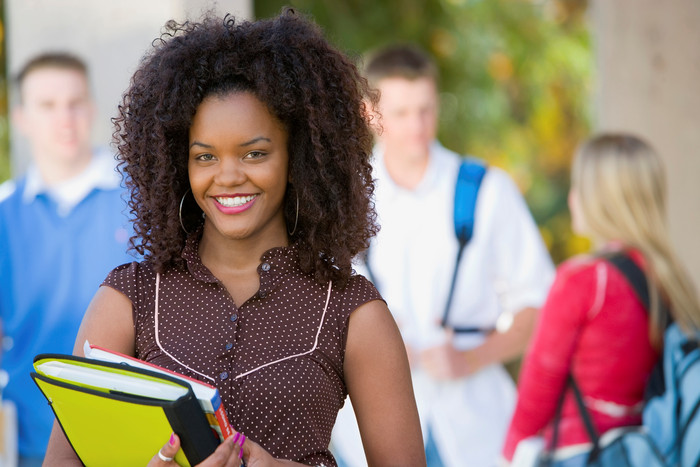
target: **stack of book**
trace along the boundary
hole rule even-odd
[[[85,358],[60,354],[40,354],[35,357],[33,379],[46,398],[67,438],[83,464],[88,466],[133,465],[146,465],[168,440],[173,431],[181,438],[181,448],[174,460],[181,465],[195,465],[210,455],[223,440],[234,433],[224,409],[218,390],[213,386],[152,364],[87,343],[84,347]]]

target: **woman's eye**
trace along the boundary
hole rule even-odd
[[[196,157],[197,160],[206,161],[210,161],[214,159],[214,156],[210,154],[201,154]]]
[[[257,159],[262,157],[266,154],[264,152],[256,151],[252,151],[247,154],[246,153],[246,158],[253,159]]]

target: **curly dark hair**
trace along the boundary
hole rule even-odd
[[[240,21],[229,15],[222,19],[209,15],[199,22],[166,23],[164,32],[134,74],[114,122],[114,139],[118,150],[119,168],[130,191],[129,205],[135,232],[129,244],[159,271],[184,265],[181,253],[187,237],[178,218],[181,200],[189,191],[188,168],[188,133],[195,111],[206,96],[245,91],[254,94],[287,128],[290,181],[284,203],[284,213],[287,224],[293,226],[298,213],[297,228],[290,240],[298,246],[301,269],[323,283],[330,279],[343,286],[351,274],[351,259],[366,248],[378,229],[371,197],[374,189],[370,160],[373,141],[363,97],[376,104],[377,97],[350,59],[327,42],[318,26],[291,9],[285,9],[278,17],[252,22]],[[182,206],[184,224],[190,233],[202,223],[201,210],[193,201]]]

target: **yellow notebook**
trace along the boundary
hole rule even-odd
[[[190,385],[176,377],[138,368],[63,354],[42,354],[35,357],[32,378],[47,399],[61,427],[80,460],[87,466],[142,466],[147,464],[174,432],[181,438],[181,448],[175,459],[181,465],[194,465],[202,461],[214,451],[219,443],[219,437],[212,429]]]

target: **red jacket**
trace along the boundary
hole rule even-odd
[[[511,460],[516,446],[524,438],[543,433],[548,441],[551,436],[551,425],[559,396],[564,389],[567,376],[571,372],[580,388],[599,434],[616,427],[641,424],[641,415],[638,410],[643,400],[645,384],[659,356],[649,341],[649,322],[647,313],[624,276],[612,264],[597,258],[575,258],[564,263],[558,268],[556,277],[545,303],[539,314],[537,325],[520,373],[517,404],[506,438],[503,454],[507,460]],[[590,442],[577,408],[572,391],[568,388],[560,422],[558,447]],[[632,258],[643,268],[642,256],[632,252]]]

